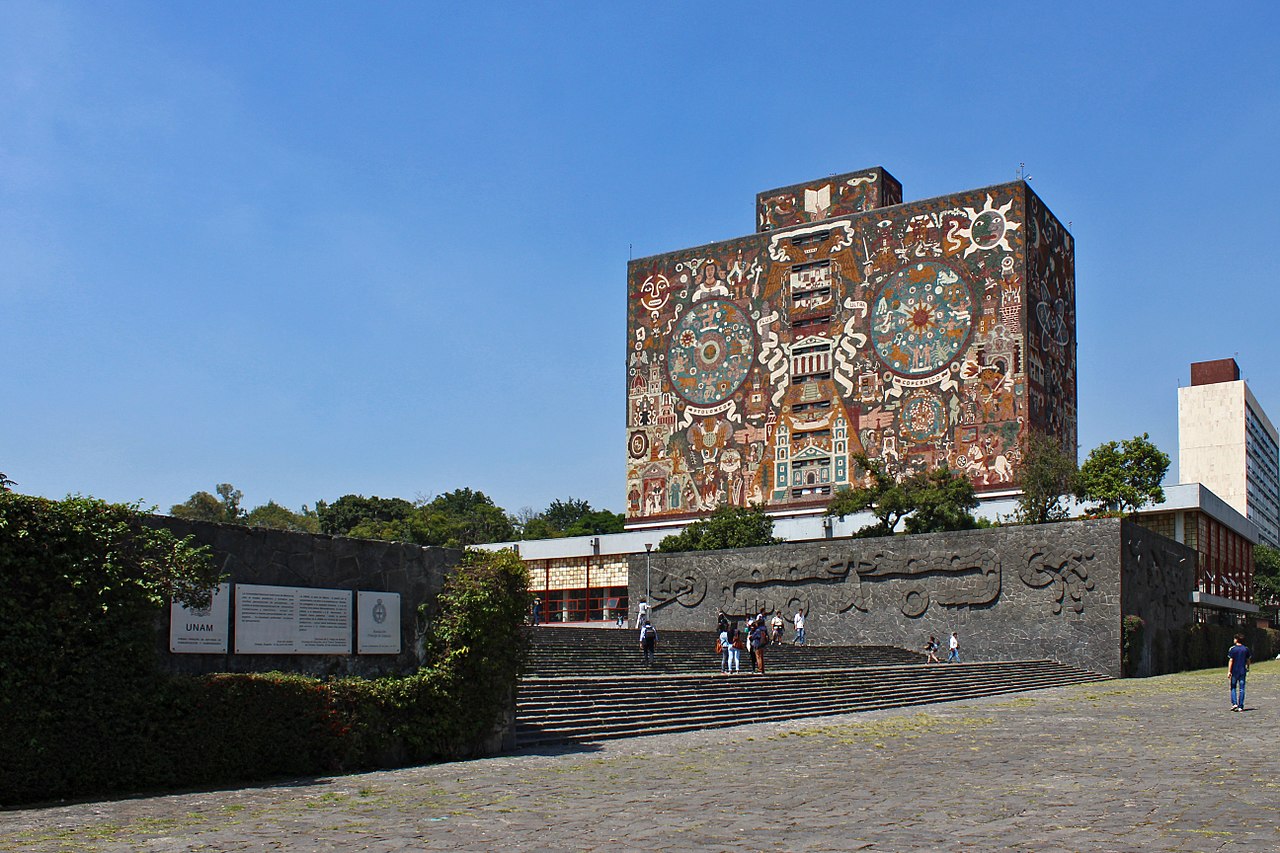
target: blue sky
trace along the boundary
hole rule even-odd
[[[48,3],[7,0],[0,16],[0,468],[31,494],[80,493],[167,507],[219,482],[234,482],[250,507],[272,499],[294,508],[349,493],[417,498],[465,486],[483,490],[511,512],[573,495],[617,512],[624,508],[626,259],[751,233],[756,191],[881,164],[900,180],[909,201],[1011,180],[1022,161],[1036,191],[1076,236],[1081,450],[1146,431],[1176,462],[1176,390],[1193,361],[1235,355],[1260,402],[1280,421],[1275,244],[1280,240],[1276,146],[1280,133],[1280,5],[1269,3],[804,4],[724,3]]]

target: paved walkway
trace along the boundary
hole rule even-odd
[[[387,851],[408,850],[987,851],[1259,851],[1280,849],[1280,777],[1275,735],[1279,729],[1280,661],[1257,665],[1249,681],[1249,712],[1229,712],[1225,674],[1207,671],[1138,681],[1112,682],[908,709],[609,742],[597,748],[530,752],[489,759],[264,787],[0,812],[0,851]]]

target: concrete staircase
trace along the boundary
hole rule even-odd
[[[530,653],[526,675],[534,677],[572,676],[613,676],[626,673],[672,674],[719,672],[720,660],[714,649],[716,633],[711,630],[704,632],[659,629],[654,666],[643,666],[637,631],[631,629],[538,627],[530,630]],[[766,650],[766,671],[781,670],[858,667],[881,664],[924,663],[922,654],[891,646],[831,646],[782,644],[769,645]],[[744,670],[752,668],[744,649],[741,653],[741,664]]]
[[[742,674],[722,676],[709,632],[660,632],[658,659],[653,669],[643,667],[632,630],[556,629],[533,630],[534,673],[522,680],[517,699],[517,743],[521,747],[723,727],[966,699],[1102,680],[1106,677],[1045,660],[925,665],[915,653],[889,647],[823,647],[770,646],[766,651],[766,676],[752,673],[744,653]],[[676,653],[688,642],[690,664]],[[587,660],[599,656],[606,659],[591,667]],[[870,658],[876,663],[840,663]],[[562,672],[552,676],[540,674],[549,670]],[[572,664],[574,674],[562,674]],[[575,651],[583,660],[570,660]],[[886,655],[896,658],[886,666]]]

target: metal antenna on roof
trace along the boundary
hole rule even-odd
[[[1025,162],[1020,162],[1015,175],[1015,180],[1028,181],[1032,180],[1032,176],[1026,173],[1025,168]]]

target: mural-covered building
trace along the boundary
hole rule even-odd
[[[944,464],[971,477],[980,495],[1015,491],[1028,433],[1034,429],[1057,438],[1073,456],[1076,448],[1076,357],[1073,244],[1070,234],[1023,181],[903,204],[900,182],[879,167],[760,193],[757,198],[757,234],[632,261],[628,269],[627,515],[630,523],[669,521],[706,514],[721,504],[761,503],[772,510],[805,512],[823,508],[833,492],[864,477],[852,457],[864,452],[896,476]]]

